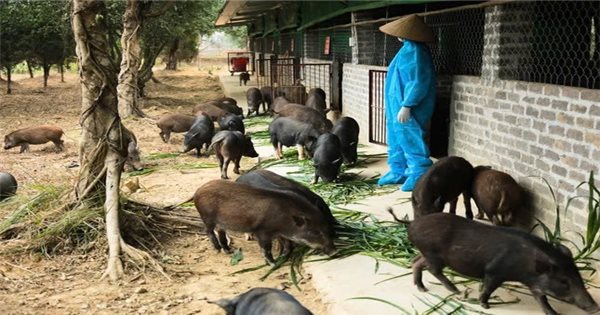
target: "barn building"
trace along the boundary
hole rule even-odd
[[[475,165],[485,164],[510,174],[532,194],[537,218],[553,223],[557,203],[563,209],[570,196],[588,194],[587,186],[576,189],[579,183],[588,179],[591,171],[598,175],[600,168],[600,5],[595,1],[528,2],[506,1],[466,2],[400,1],[226,1],[216,22],[216,26],[247,25],[249,38],[248,49],[254,53],[258,85],[321,87],[327,91],[327,102],[338,114],[354,117],[361,127],[361,141],[384,144],[386,140],[383,94],[387,66],[401,46],[401,42],[380,32],[378,27],[407,14],[419,13],[434,31],[437,40],[430,47],[438,77],[437,105],[430,129],[429,142],[433,156],[460,155]],[[564,230],[585,231],[587,217],[586,199],[574,199],[569,206],[569,211],[562,213]],[[541,177],[546,180],[556,196],[556,203]]]

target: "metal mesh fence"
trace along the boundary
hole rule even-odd
[[[438,74],[462,75],[481,75],[485,17],[485,8],[475,8],[425,16],[425,21],[433,30],[437,40],[429,45],[435,67]]]
[[[484,9],[478,8],[430,15],[425,17],[425,21],[433,30],[436,38],[435,42],[429,45],[436,70],[438,74],[474,75],[480,75],[482,62],[483,36],[485,13]],[[388,66],[398,51],[402,47],[402,43],[395,37],[384,34],[378,30],[384,23],[369,24],[357,26],[357,33],[359,49],[359,63],[371,65]]]
[[[500,78],[596,89],[600,89],[600,4],[596,1],[561,1],[559,2],[530,2],[506,4],[502,6],[499,55],[500,53]]]
[[[305,56],[312,59],[329,60],[339,60],[342,62],[352,62],[352,49],[349,45],[349,39],[351,36],[351,28],[337,28],[339,29],[325,30],[315,30],[306,32],[305,41]]]

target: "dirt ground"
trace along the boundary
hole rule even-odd
[[[254,287],[283,287],[316,314],[324,314],[328,311],[309,281],[310,275],[305,272],[300,291],[292,286],[287,268],[283,268],[263,281],[258,279],[266,273],[266,269],[234,275],[235,271],[260,265],[264,262],[255,242],[245,240],[237,234],[233,236],[234,247],[243,249],[244,259],[236,266],[230,266],[230,256],[215,252],[202,232],[177,234],[162,244],[159,258],[172,280],[152,271],[139,273],[131,269],[127,270],[125,279],[114,284],[99,280],[106,263],[106,253],[98,250],[82,254],[44,256],[36,253],[25,257],[0,257],[0,308],[3,314],[67,314],[90,313],[99,314],[132,313],[190,314],[223,314],[220,308],[206,301],[235,295]],[[134,131],[140,143],[143,161],[153,172],[138,176],[124,175],[123,183],[139,182],[140,189],[127,195],[133,199],[160,205],[172,205],[187,199],[203,183],[220,177],[216,167],[205,168],[217,163],[215,156],[196,158],[193,153],[164,157],[162,153],[177,153],[182,145],[183,134],[175,134],[168,145],[159,139],[155,119],[168,112],[191,112],[193,104],[223,95],[217,74],[220,67],[226,65],[225,60],[204,60],[200,69],[190,66],[176,72],[156,71],[155,76],[161,83],[148,82],[147,97],[142,100],[142,107],[149,118],[124,120],[124,124]],[[43,89],[41,76],[31,79],[21,77],[13,87],[13,95],[0,94],[0,134],[4,135],[15,129],[42,124],[56,124],[65,130],[65,152],[55,153],[52,144],[32,146],[29,153],[18,154],[18,148],[0,152],[0,170],[12,173],[19,182],[19,194],[32,195],[35,185],[72,185],[79,168],[74,166],[78,159],[80,92],[79,79],[76,73],[66,74],[66,83],[61,83],[58,74],[52,73],[47,88]],[[243,158],[241,170],[246,170],[259,160]],[[9,215],[0,207],[0,219]],[[229,176],[236,178],[230,167]],[[197,214],[191,208],[190,214]]]

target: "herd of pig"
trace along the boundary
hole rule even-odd
[[[450,291],[458,293],[458,289],[443,273],[443,268],[448,267],[466,276],[483,280],[479,300],[482,307],[489,308],[488,300],[493,292],[506,281],[517,281],[527,286],[546,314],[557,314],[547,301],[548,296],[573,304],[589,313],[599,312],[600,308],[588,293],[569,249],[562,245],[550,243],[513,226],[523,208],[525,198],[523,190],[511,176],[484,166],[474,167],[462,157],[451,156],[438,160],[418,182],[411,195],[414,221],[400,220],[389,210],[396,220],[408,226],[408,238],[421,253],[413,260],[414,285],[421,291],[427,291],[422,281],[422,273],[425,268]],[[247,233],[256,239],[268,264],[275,265],[271,244],[276,240],[280,245],[279,256],[285,258],[297,244],[308,246],[329,255],[335,254],[336,220],[324,200],[304,185],[266,170],[255,170],[242,175],[235,181],[213,180],[200,187],[193,196],[195,206],[206,227],[206,235],[216,250],[232,253],[227,231]],[[336,180],[342,163],[356,164],[359,127],[355,120],[349,117],[340,118],[335,126],[326,118],[325,93],[320,89],[309,90],[306,104],[295,104],[271,90],[251,88],[247,91],[248,115],[259,114],[260,107],[274,117],[268,129],[276,157],[281,158],[283,146],[297,146],[300,160],[307,153],[312,158],[315,169],[314,182]],[[197,105],[194,109],[194,115],[168,114],[157,120],[161,139],[168,144],[172,132],[185,132],[183,152],[196,149],[199,157],[202,149],[213,149],[219,161],[222,179],[227,179],[228,162],[234,162],[234,173],[239,174],[241,156],[258,157],[249,136],[245,135],[242,110],[233,99],[225,97]],[[277,289],[255,288],[230,300],[214,301],[230,314],[313,314],[289,294]],[[52,141],[58,150],[63,150],[62,129],[52,126],[40,126],[15,131],[5,137],[5,150],[21,145],[21,152],[27,150],[29,144],[40,144]],[[16,192],[16,182],[10,173],[0,173],[0,200]],[[137,143],[133,135],[128,154],[138,156],[126,162],[134,168],[139,167]],[[479,209],[477,218],[488,217],[493,225],[472,221],[471,198]],[[457,200],[462,193],[467,219],[455,215]],[[442,213],[446,203],[450,203],[450,214]],[[214,122],[218,122],[221,131],[215,132]]]

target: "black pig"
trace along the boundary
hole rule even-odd
[[[201,150],[203,146],[208,146],[211,142],[211,140],[214,134],[214,125],[211,119],[205,114],[200,114],[202,115],[198,115],[195,121],[192,125],[189,131],[185,134],[184,139],[184,144],[183,151],[184,153],[194,149],[198,150],[197,151],[197,157],[200,157]]]
[[[488,299],[495,290],[506,281],[520,282],[527,286],[546,314],[551,315],[559,314],[548,304],[547,295],[575,305],[589,313],[600,312],[599,307],[586,290],[583,282],[569,249],[560,244],[555,246],[537,237],[516,229],[487,225],[450,214],[436,213],[415,219],[409,226],[408,231],[409,240],[422,252],[413,262],[413,270],[414,282],[420,291],[427,291],[422,282],[422,272],[425,267],[450,291],[458,293],[458,289],[444,275],[442,271],[446,266],[468,277],[483,279],[483,285],[479,300],[482,307],[489,308]]]
[[[471,209],[470,199],[471,185],[473,178],[473,168],[471,164],[463,158],[455,156],[441,158],[428,169],[428,170],[418,181],[412,194],[411,199],[414,212],[414,218],[437,212],[442,212],[446,203],[450,201],[450,213],[455,213],[458,197],[462,192],[467,218],[472,219],[473,215]]]
[[[231,299],[221,299],[217,301],[209,301],[209,303],[217,304],[226,311],[226,315],[274,315],[278,314],[295,315],[312,315],[312,313],[301,304],[292,296],[284,291],[271,288],[254,288]]]
[[[241,157],[243,156],[252,157],[256,157],[259,155],[255,150],[250,137],[245,135],[238,131],[233,131],[225,130],[219,132],[213,137],[211,146],[214,150],[219,161],[219,165],[221,170],[221,179],[228,179],[227,170],[230,161],[234,161],[234,167],[233,172],[236,174],[240,174],[239,170]]]
[[[349,117],[341,117],[334,126],[331,132],[337,136],[340,140],[343,160],[345,164],[352,164],[356,163],[357,159],[357,149],[359,133],[359,126],[357,122],[353,118]]]
[[[244,85],[245,87],[250,79],[250,74],[247,72],[241,72],[239,76],[240,86],[241,86],[243,81]]]
[[[313,183],[317,183],[320,176],[325,182],[334,181],[338,177],[342,163],[341,148],[341,144],[339,139],[336,135],[329,133],[325,133],[320,135],[316,142],[312,151],[314,152],[313,159],[313,165],[315,168],[315,173]]]
[[[314,143],[320,135],[318,131],[310,124],[302,122],[290,118],[280,117],[273,120],[270,124],[268,129],[270,136],[270,140],[274,148],[277,158],[283,158],[282,146],[298,146],[298,159],[304,159],[304,149],[306,148],[310,150]]]
[[[258,115],[259,115],[259,111],[261,103],[263,106],[263,112],[266,111],[264,102],[262,96],[261,91],[257,88],[251,88],[247,90],[246,95],[248,107],[247,118],[250,114],[254,112]]]

